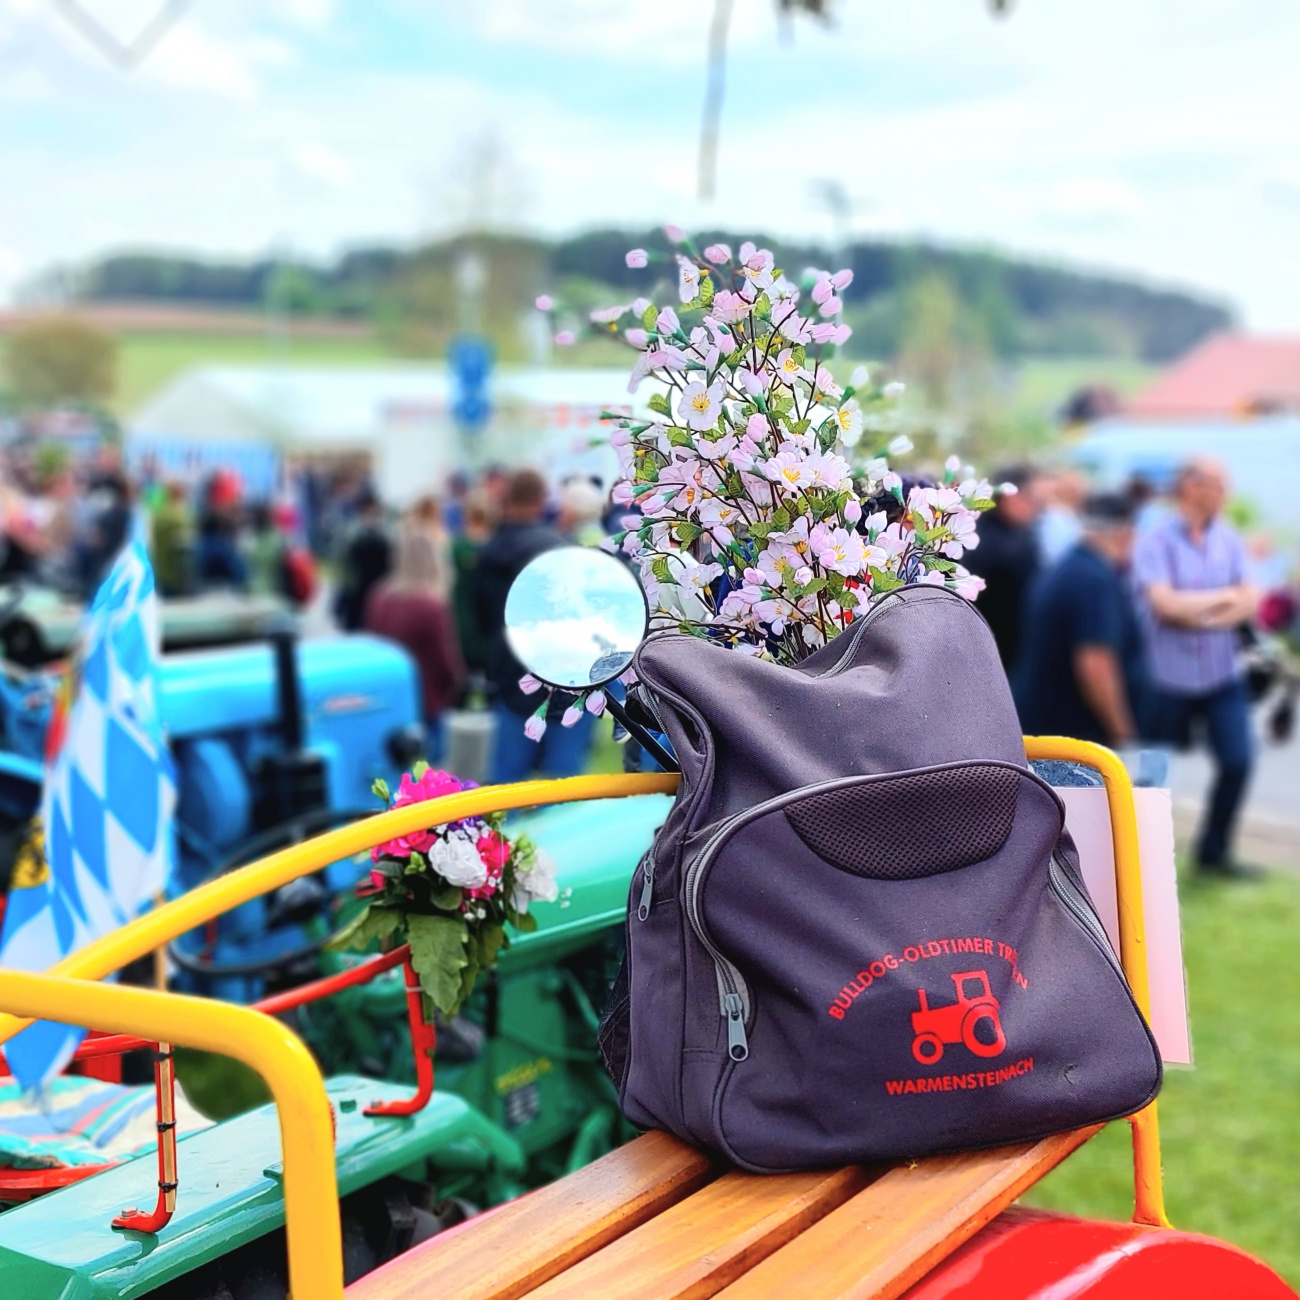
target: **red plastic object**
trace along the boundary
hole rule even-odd
[[[7,1168],[0,1169],[0,1202],[20,1203],[71,1184],[115,1166],[118,1162],[78,1166],[61,1166],[50,1168],[23,1169]]]
[[[151,1234],[159,1232],[170,1220],[175,1210],[178,1176],[175,1097],[174,1050],[170,1044],[158,1043],[155,1052],[155,1079],[158,1141],[158,1195],[154,1211],[146,1213],[133,1208],[124,1210],[110,1222],[112,1228]]]
[[[422,992],[417,974],[410,961],[408,947],[403,965],[405,973],[408,1016],[417,1075],[417,1093],[406,1101],[373,1104],[364,1111],[366,1116],[407,1116],[417,1113],[427,1105],[434,1091],[434,1075],[433,1054],[436,1044],[436,1029],[425,1017]]]
[[[1161,1300],[1166,1296],[1186,1300],[1296,1300],[1296,1295],[1271,1269],[1233,1246],[1196,1234],[1140,1225],[1096,1222],[1014,1206],[995,1219],[906,1292],[903,1300]]]

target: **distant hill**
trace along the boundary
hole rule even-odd
[[[561,287],[569,298],[585,304],[647,290],[646,273],[628,270],[623,254],[633,246],[667,249],[662,232],[610,229],[553,241],[506,236],[464,237],[414,248],[376,247],[350,251],[333,262],[221,261],[146,253],[107,256],[71,276],[78,301],[221,307],[233,311],[280,311],[296,317],[372,324],[416,352],[437,351],[459,324],[457,264],[469,246],[480,253],[485,280],[479,310],[481,327],[498,337],[507,356],[518,344],[519,318],[542,288]],[[837,256],[818,246],[763,240],[791,275],[808,266],[850,265],[856,275],[847,310],[856,333],[847,351],[865,357],[892,357],[906,349],[917,328],[918,302],[949,301],[957,337],[1000,358],[1071,356],[1119,357],[1158,363],[1177,357],[1211,334],[1232,327],[1233,317],[1227,306],[1187,292],[1001,254],[918,242],[859,241]],[[701,238],[739,245],[739,236],[714,230]]]

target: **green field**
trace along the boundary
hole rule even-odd
[[[394,360],[392,354],[376,342],[362,339],[295,338],[285,343],[250,335],[165,333],[153,334],[127,334],[120,339],[117,393],[112,404],[118,415],[128,415],[182,372],[197,366],[276,364],[312,366],[356,366]]]
[[[1196,1067],[1169,1070],[1159,1104],[1168,1214],[1177,1227],[1226,1239],[1265,1259],[1295,1287],[1300,1287],[1300,1013],[1296,944],[1300,931],[1300,878],[1279,874],[1259,886],[1184,880],[1180,892]],[[1123,1219],[1132,1213],[1131,1160],[1127,1126],[1115,1123],[1050,1175],[1025,1199],[1032,1204],[1098,1218]]]

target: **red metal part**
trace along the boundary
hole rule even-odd
[[[1233,1246],[1196,1234],[1143,1225],[1095,1222],[1012,1206],[905,1292],[904,1300],[1161,1300],[1165,1297],[1192,1300],[1296,1300],[1296,1295],[1271,1269]]]
[[[170,1044],[158,1043],[155,1052],[155,1079],[158,1141],[158,1196],[154,1211],[146,1213],[133,1208],[125,1210],[111,1222],[112,1228],[151,1234],[159,1232],[170,1220],[175,1210],[178,1178],[175,1096],[174,1050]]]
[[[406,1101],[374,1104],[363,1112],[369,1116],[407,1116],[417,1113],[427,1105],[434,1091],[434,1074],[433,1055],[436,1044],[436,1031],[434,1025],[427,1020],[424,1013],[423,995],[419,982],[419,978],[410,961],[408,947],[403,963],[405,974],[408,1015],[417,1075],[417,1093]]]

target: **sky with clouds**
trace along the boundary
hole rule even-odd
[[[1293,0],[1016,0],[1009,19],[990,18],[984,0],[840,0],[831,28],[800,20],[784,35],[771,0],[735,0],[716,200],[702,204],[693,193],[709,6],[704,0],[197,0],[132,72],[115,68],[62,11],[73,2],[126,42],[147,24],[164,0],[3,0],[0,4],[0,300],[43,267],[115,249],[157,247],[231,256],[277,249],[318,256],[370,241],[410,241],[454,228],[478,212],[502,226],[549,232],[666,221],[832,238],[836,228],[823,194],[829,179],[848,196],[853,235],[921,235],[1063,259],[1198,289],[1236,305],[1253,328],[1300,332],[1296,232],[1300,217],[1300,5]]]

